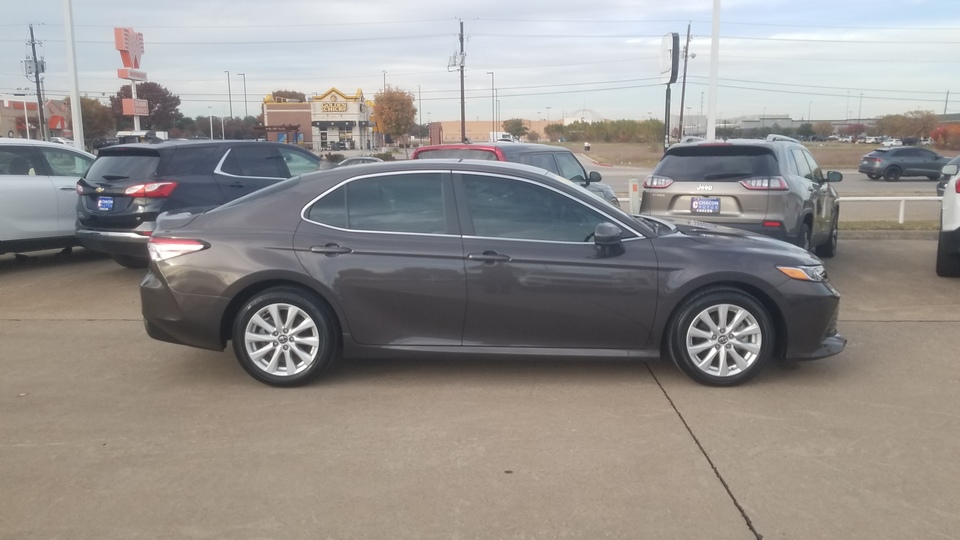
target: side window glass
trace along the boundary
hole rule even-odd
[[[182,147],[177,149],[166,168],[165,174],[178,175],[189,174],[195,170],[202,164],[205,159],[213,154],[217,150],[217,146],[205,146],[203,147]],[[230,174],[239,174],[237,171]]]
[[[220,167],[220,171],[224,173],[238,176],[242,176],[242,172],[239,167],[235,154],[232,149],[227,151],[227,153]]]
[[[799,175],[810,180],[813,180],[813,173],[808,162],[800,149],[791,149],[790,151],[795,160]]]
[[[466,193],[467,204],[471,217],[475,235],[485,237],[571,242],[590,242],[597,225],[606,220],[603,216],[575,200],[541,186],[522,181],[499,177],[463,174],[462,178]]]
[[[560,173],[555,160],[553,154],[549,153],[534,153],[530,155],[530,159],[529,164],[536,167],[540,168],[559,175]]]
[[[319,158],[308,156],[303,153],[286,148],[280,148],[279,151],[284,161],[291,176],[295,176],[319,170]]]
[[[278,165],[281,158],[272,146],[244,145],[230,150],[230,154],[234,158],[242,176],[276,178],[281,178],[285,176]]]
[[[570,180],[577,182],[584,182],[586,177],[583,167],[571,153],[555,153],[555,157],[559,168],[559,175]]]
[[[56,176],[64,176],[79,177],[85,174],[92,162],[92,159],[77,153],[65,150],[50,148],[39,148],[50,167],[51,175]]]
[[[447,234],[446,220],[444,212],[442,176],[431,172],[366,178],[353,181],[324,196],[312,205],[308,213],[309,220],[329,225],[353,230]]]
[[[8,148],[0,149],[0,175],[9,176],[36,176],[39,172],[39,168],[35,162],[33,156],[26,149]]]
[[[819,166],[811,154],[805,150],[801,150],[801,151],[807,162],[813,174],[813,179],[819,182],[823,182],[823,175],[821,170]]]
[[[787,158],[787,162],[788,172],[793,175],[800,176],[800,173],[797,164],[796,159],[792,151],[786,153]]]

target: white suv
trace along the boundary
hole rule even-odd
[[[76,183],[94,161],[95,156],[64,145],[28,139],[0,138],[0,254],[70,247],[77,245],[75,234],[77,197]]]
[[[945,184],[942,197],[941,222],[936,263],[936,271],[939,276],[948,277],[960,277],[960,187],[958,169],[960,169],[960,158],[956,158],[942,168],[942,172],[945,178]]]

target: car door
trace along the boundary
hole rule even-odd
[[[321,283],[329,286],[330,293],[342,309],[353,339],[360,344],[378,346],[461,346],[466,297],[462,240],[459,234],[449,173],[429,172],[386,173],[358,176],[325,193],[305,207],[302,222],[294,236],[294,247],[306,271]]]
[[[224,154],[214,171],[214,175],[224,197],[228,201],[232,200],[270,185],[288,177],[288,172],[281,156],[278,151],[276,146],[267,144],[245,144],[231,147]]]
[[[650,242],[623,224],[566,193],[526,179],[501,175],[466,172],[454,174],[463,237],[467,291],[467,308],[463,334],[464,346],[615,349],[638,349],[647,346],[657,300],[657,260]],[[624,253],[602,258],[591,237],[598,224],[603,222],[615,223],[624,231]]]
[[[947,161],[938,154],[929,150],[921,148],[914,149],[917,154],[917,173],[928,176],[939,175],[940,171]]]
[[[813,245],[819,245],[830,233],[834,209],[833,202],[835,194],[824,175],[821,168],[811,154],[805,149],[800,149],[809,166],[813,176],[814,215],[812,237]]]
[[[37,149],[43,158],[51,182],[56,190],[58,210],[58,222],[59,236],[69,236],[74,234],[77,220],[77,198],[76,183],[88,170],[93,161],[93,157],[65,148],[53,148],[41,147]]]
[[[0,241],[26,240],[62,236],[60,226],[60,212],[58,202],[58,191],[46,172],[41,156],[34,147],[23,145],[0,145]],[[77,195],[74,187],[74,201]],[[69,234],[74,234],[71,226]]]
[[[797,147],[792,147],[788,151],[792,160],[791,172],[795,174],[794,179],[798,186],[796,191],[800,201],[785,200],[782,210],[785,219],[794,218],[798,221],[792,225],[798,228],[790,234],[796,234],[802,222],[802,218],[808,213],[815,215],[821,208],[822,195],[819,190],[820,186],[815,178],[815,170],[806,157],[804,150]],[[815,217],[811,232],[814,242],[821,233],[821,226]]]

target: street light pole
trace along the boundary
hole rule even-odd
[[[421,85],[418,85],[418,141],[422,147],[422,100]]]
[[[492,122],[491,139],[494,140],[496,139],[495,134],[498,130],[496,128],[496,107],[495,86],[494,72],[487,72],[487,74],[491,75],[491,104]]]
[[[863,93],[860,93],[859,107],[858,110],[858,127],[861,123],[862,121],[862,103]],[[859,131],[859,126],[858,129]]]
[[[227,73],[228,91],[229,112],[231,118],[233,117],[232,104],[232,96],[230,80],[230,75],[229,71],[225,71],[226,75]]]
[[[245,114],[245,118],[248,116],[247,93],[245,76],[244,72],[237,75],[239,75],[242,77],[243,81],[244,108]]]
[[[213,140],[213,129],[212,110],[212,106],[208,106],[209,116],[209,127],[210,139]]]
[[[546,106],[546,119],[549,124],[550,118],[550,111],[551,107],[550,106]]]
[[[383,91],[385,94],[386,84],[386,76],[387,72],[384,70],[382,71],[383,75]]]

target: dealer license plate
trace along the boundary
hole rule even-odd
[[[715,214],[720,213],[720,198],[713,198],[693,197],[691,201],[691,212],[699,214]]]
[[[102,211],[108,211],[112,210],[114,201],[114,197],[99,197],[97,203],[97,210]]]

